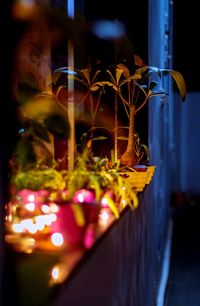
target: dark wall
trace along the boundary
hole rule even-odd
[[[185,1],[176,0],[174,3],[174,67],[178,70],[182,72],[185,78],[188,91],[200,91],[200,79],[199,75],[200,67],[200,57],[199,34],[200,29],[199,24],[199,10],[197,7],[197,2],[193,2],[190,4]]]
[[[124,22],[127,31],[126,33],[132,44],[134,52],[139,55],[147,62],[148,58],[148,0],[135,1],[132,3],[126,0],[126,5],[122,5],[122,2],[118,0],[114,1],[115,0],[109,1],[109,6],[107,0],[85,0],[85,14],[86,20],[92,20],[104,18],[105,19],[116,19],[120,21]]]

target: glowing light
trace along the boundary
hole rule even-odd
[[[74,203],[86,203],[90,204],[95,202],[95,197],[94,192],[90,191],[86,189],[82,189],[78,191],[74,194],[72,201],[73,200]]]
[[[47,214],[48,212],[49,214],[51,210],[49,206],[44,204],[44,205],[41,206],[41,211]]]
[[[31,219],[25,219],[21,221],[21,225],[22,225],[24,229],[29,229],[29,227],[31,227],[33,223]]]
[[[122,190],[126,190],[126,187],[124,186],[123,185]]]
[[[31,238],[27,238],[29,239],[23,239],[24,248],[23,249],[25,253],[30,254],[32,253],[35,245],[35,239]]]
[[[14,224],[13,224],[12,228],[14,232],[18,233],[22,233],[24,228],[23,228],[22,224],[18,223]]]
[[[63,245],[64,241],[63,235],[60,233],[54,233],[53,235],[52,233],[51,240],[53,245],[58,246],[58,247]]]
[[[108,207],[108,202],[107,198],[102,197],[104,198],[101,199],[101,203],[103,207]]]
[[[54,222],[58,219],[57,218],[56,214],[50,214],[50,218],[52,222]]]
[[[35,234],[36,233],[38,229],[37,230],[37,225],[33,223],[32,224],[31,223],[27,229],[31,234]]]
[[[59,276],[60,272],[59,274],[60,270],[59,272],[59,267],[58,266],[54,266],[51,272],[51,275],[54,280],[58,280]]]
[[[105,209],[100,215],[101,220],[104,224],[108,224],[107,223],[109,219],[109,214]]]
[[[125,28],[124,24],[118,21],[104,20],[97,20],[93,25],[92,30],[95,35],[102,39],[114,39],[119,38],[123,36],[125,32]]]
[[[77,195],[78,201],[78,202],[83,203],[84,202],[84,198],[83,193],[82,195],[81,193]]]
[[[34,194],[30,194],[30,196],[29,194],[27,198],[29,202],[34,202],[35,200],[35,195]]]
[[[124,199],[122,199],[121,203],[124,207],[125,206],[127,205],[127,201]]]
[[[12,214],[8,214],[10,215],[6,216],[6,220],[10,222],[12,221]]]
[[[45,215],[44,217],[43,215],[45,225],[50,226],[52,223],[52,219],[51,215]]]
[[[35,239],[33,238],[29,238],[28,241],[29,246],[34,246],[35,244]]]
[[[45,226],[44,220],[44,216],[43,216],[39,215],[41,216],[36,216],[35,219],[36,225],[38,230],[43,230]]]
[[[51,204],[50,206],[51,210],[51,212],[56,213],[59,211],[59,207],[55,204]]]
[[[35,209],[35,203],[31,202],[29,204],[28,202],[25,206],[26,209],[30,211],[34,211]]]
[[[74,18],[74,0],[68,0],[68,17],[72,18],[73,20]]]

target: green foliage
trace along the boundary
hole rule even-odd
[[[179,92],[183,102],[186,96],[186,88],[184,79],[181,73],[177,71],[168,69],[162,69],[155,67],[149,66],[145,66],[137,69],[133,75],[131,75],[127,67],[123,64],[119,64],[114,71],[106,70],[111,80],[105,82],[108,86],[112,87],[118,94],[125,107],[128,117],[129,115],[129,109],[134,103],[135,107],[135,114],[142,108],[143,108],[150,98],[156,96],[160,96],[167,95],[166,91],[162,88],[157,91],[157,88],[161,83],[165,75],[170,75],[176,83]]]
[[[72,196],[77,190],[84,189],[92,190],[95,192],[96,200],[99,201],[101,197],[106,191],[111,190],[114,196],[115,200],[114,200],[107,195],[108,199],[108,204],[113,213],[116,217],[120,217],[117,209],[117,205],[124,205],[126,202],[132,209],[138,205],[138,199],[135,193],[132,188],[127,182],[121,175],[119,171],[118,167],[113,167],[110,162],[107,158],[103,159],[95,157],[91,154],[90,150],[86,149],[82,154],[77,157],[75,167],[73,171],[67,175],[67,188]]]
[[[13,157],[16,163],[14,173],[18,169],[25,171],[28,169],[33,169],[36,167],[46,167],[52,166],[53,158],[52,154],[46,144],[51,145],[50,135],[65,139],[69,137],[70,129],[66,109],[59,102],[54,95],[46,93],[41,93],[24,102],[19,108],[19,113],[21,117],[22,132],[19,135],[19,140],[13,155]]]
[[[14,184],[18,190],[25,189],[38,190],[42,189],[61,190],[65,188],[65,181],[63,175],[55,169],[46,169],[40,170],[36,168],[26,171],[21,171],[17,172],[17,174],[13,176],[12,180],[12,184]]]
[[[17,144],[16,148],[14,152],[14,157],[16,161],[20,166],[22,168],[25,170],[27,170],[36,166],[37,162],[36,154],[35,154],[32,143],[26,139],[21,139]]]

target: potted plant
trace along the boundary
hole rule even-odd
[[[160,69],[156,67],[145,66],[137,69],[133,75],[131,75],[128,69],[125,65],[119,64],[114,71],[108,70],[107,71],[110,77],[110,81],[106,81],[107,85],[113,88],[113,90],[118,94],[119,100],[123,103],[129,122],[129,128],[127,148],[120,158],[121,164],[127,166],[132,167],[138,163],[137,148],[137,139],[135,143],[135,117],[139,111],[143,108],[152,97],[159,96],[163,96],[169,94],[159,87],[165,75],[171,75],[177,86],[182,99],[184,102],[186,93],[185,84],[183,77],[181,73],[177,71],[168,69]]]
[[[141,143],[139,135],[135,132],[135,117],[140,110],[147,104],[150,99],[156,96],[164,96],[168,94],[161,86],[164,76],[171,76],[175,82],[177,86],[182,99],[184,101],[186,92],[184,79],[180,72],[168,69],[160,69],[156,67],[145,66],[137,68],[134,74],[131,75],[129,70],[124,64],[119,64],[104,71],[98,70],[93,72],[89,69],[77,70],[73,73],[69,73],[66,67],[57,69],[53,75],[53,81],[55,86],[60,76],[64,74],[65,82],[58,86],[57,93],[64,88],[67,88],[67,79],[72,78],[86,88],[86,92],[82,96],[81,102],[85,102],[89,101],[89,111],[91,114],[91,134],[90,139],[98,139],[94,137],[94,131],[99,127],[95,127],[95,120],[100,103],[101,103],[102,93],[113,92],[115,109],[113,113],[115,125],[114,130],[114,142],[115,162],[117,163],[118,158],[117,153],[117,140],[127,140],[127,147],[120,157],[120,165],[123,171],[127,170],[130,176],[134,177],[139,176],[135,172],[147,171],[147,173],[140,174],[140,176],[144,176],[146,181],[139,189],[135,184],[135,190],[142,191],[145,185],[149,183],[155,170],[154,166],[138,166],[145,154],[146,158],[146,165],[148,164],[148,147]],[[128,118],[129,125],[126,127],[120,127],[128,129],[128,137],[120,136],[117,135],[117,130],[120,128],[117,124],[117,103],[122,103]],[[94,93],[97,93],[96,105],[94,103]],[[103,140],[106,138],[101,136],[98,140]]]

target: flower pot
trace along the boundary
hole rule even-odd
[[[123,172],[123,174],[126,178],[126,179],[133,189],[137,192],[142,192],[146,186],[147,185],[151,182],[153,175],[155,171],[155,166],[145,166],[145,168],[143,167],[137,167],[137,170],[135,171],[129,171]]]
[[[73,208],[73,204],[67,203],[58,204],[54,201],[50,200],[51,196],[49,191],[43,190],[34,191],[26,189],[16,192],[16,196],[6,205],[6,241],[11,243],[16,250],[31,253],[36,249],[50,251],[59,251],[65,248],[71,248],[82,243],[84,232],[84,223],[78,224]]]

